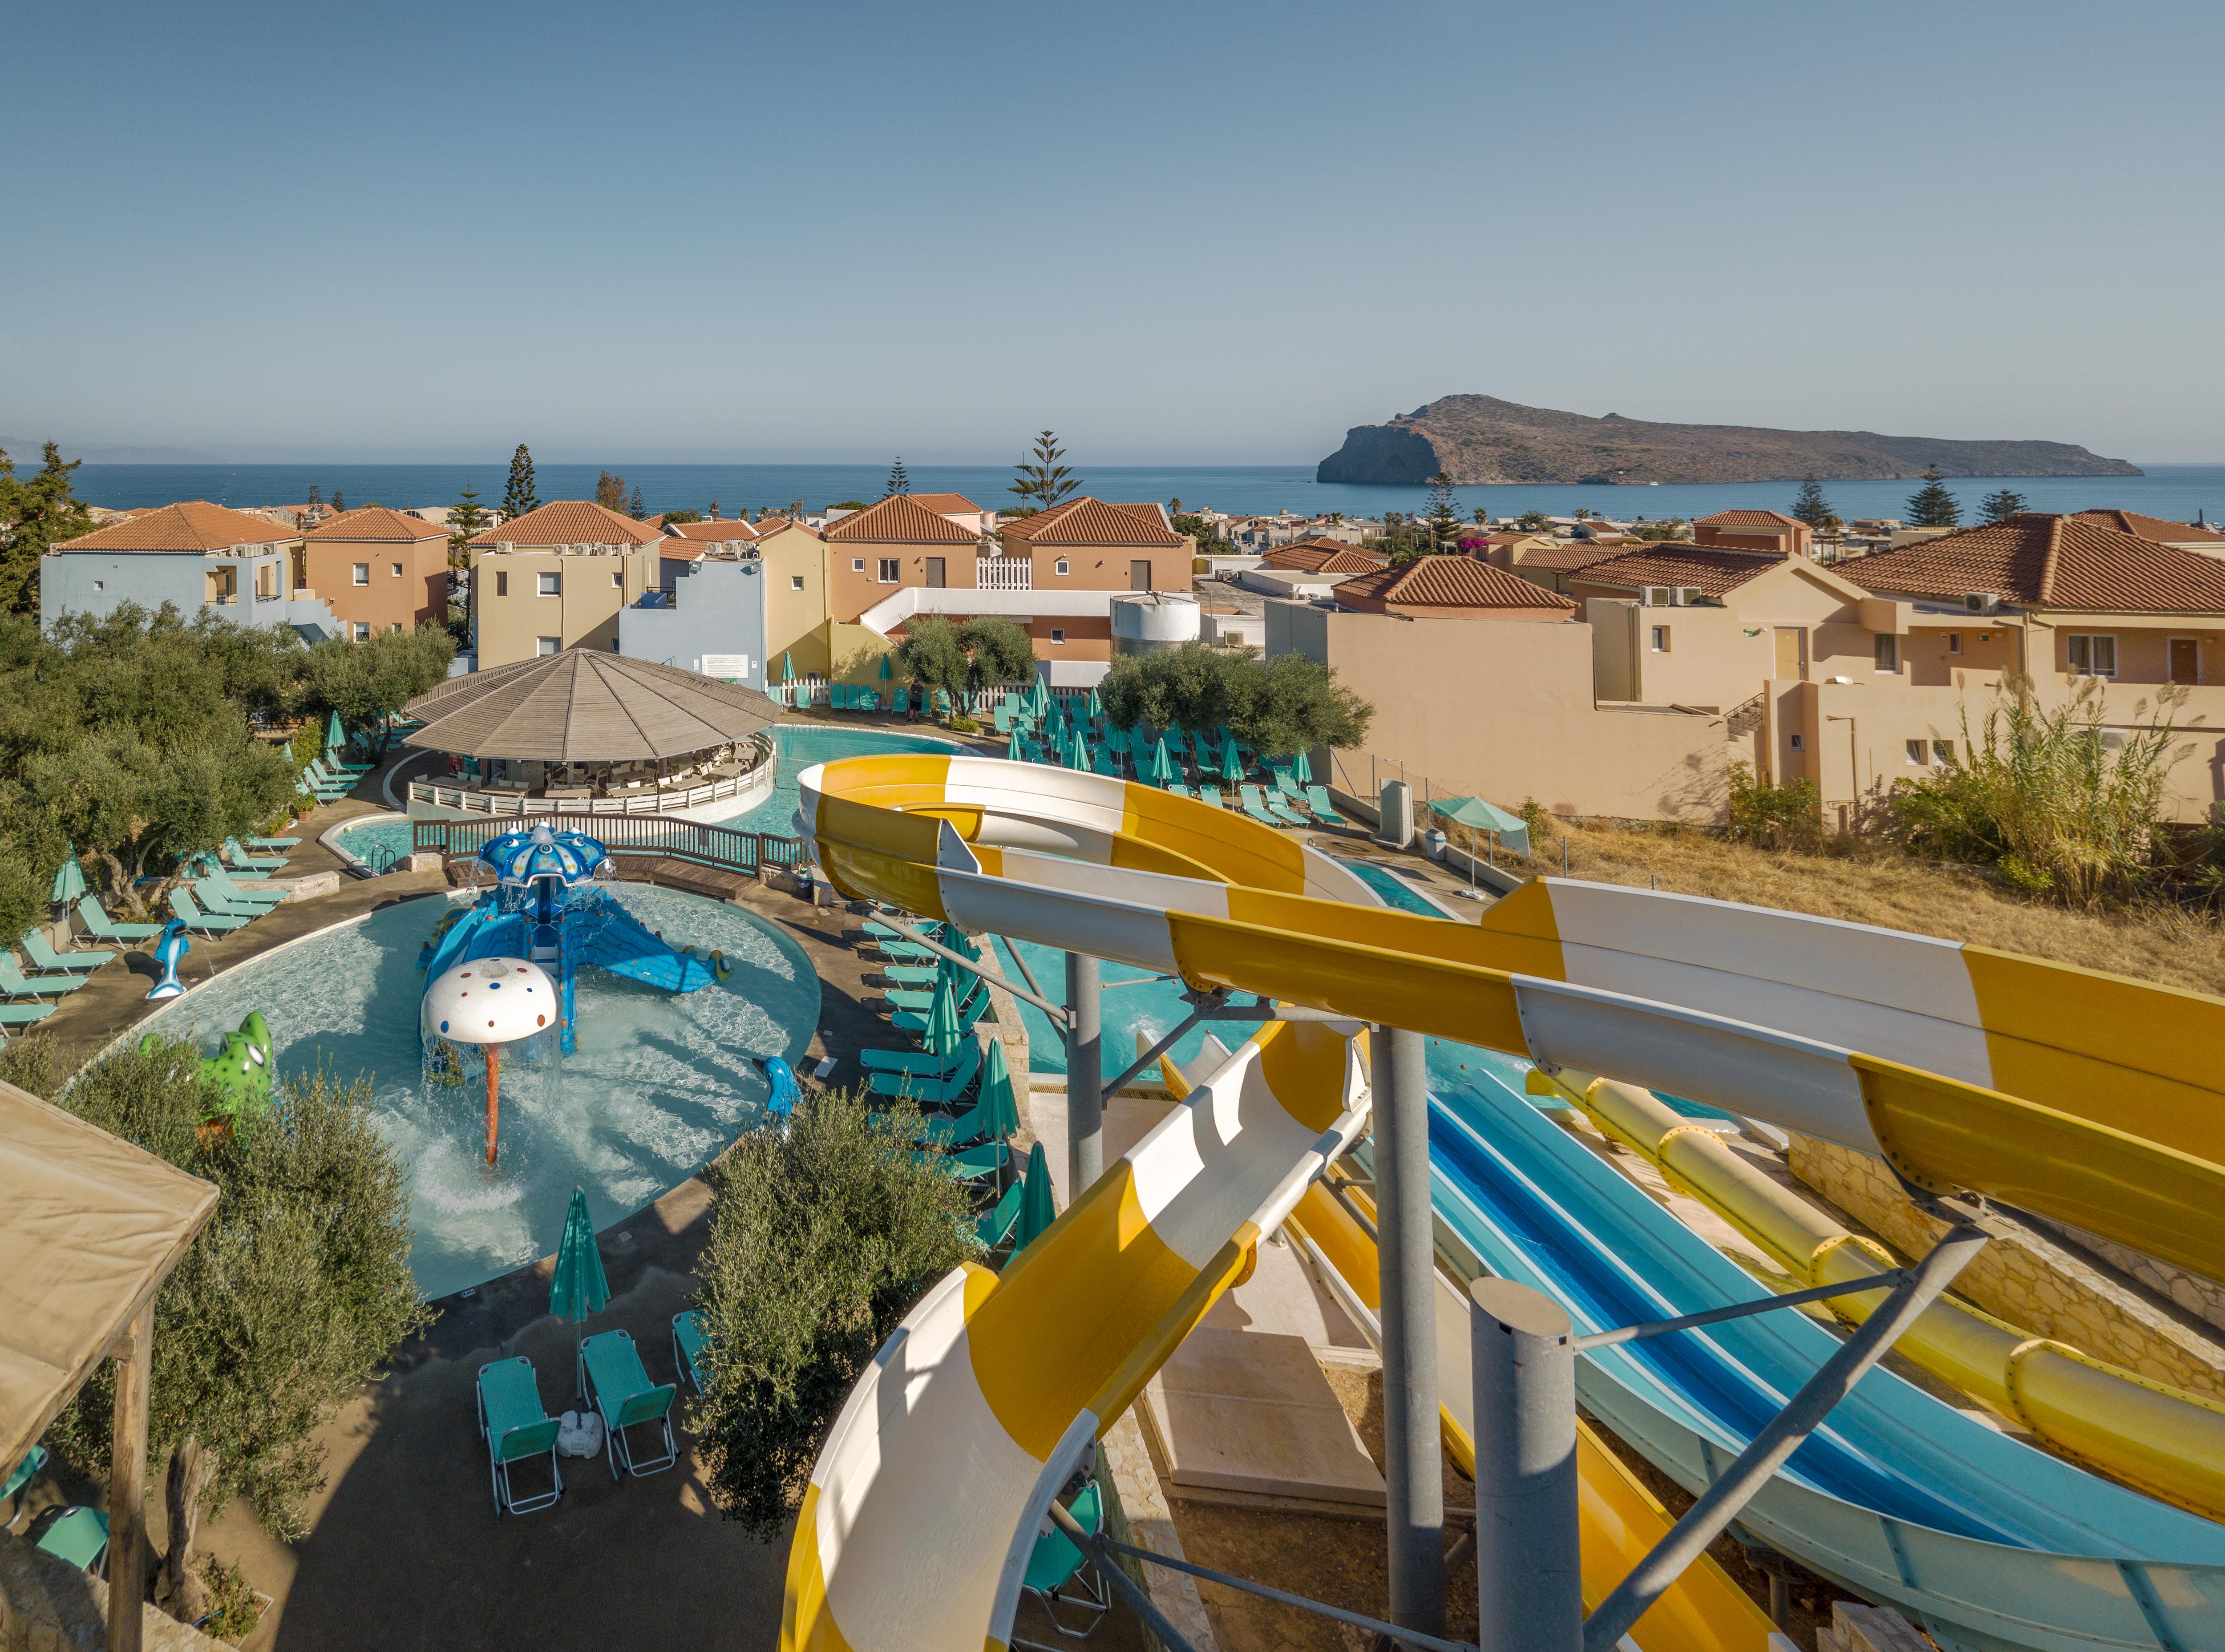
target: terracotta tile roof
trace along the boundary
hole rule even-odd
[[[1183,543],[1182,536],[1175,534],[1158,522],[1155,506],[1149,521],[1134,510],[1084,495],[1034,516],[1002,522],[1001,532],[1035,545],[1172,547]]]
[[[774,515],[763,517],[755,524],[758,538],[764,539],[785,530],[800,532],[818,539],[824,539],[824,534],[806,523],[784,516]]]
[[[1420,556],[1403,564],[1384,567],[1338,585],[1334,592],[1340,602],[1351,595],[1398,605],[1470,608],[1548,608],[1574,613],[1576,604],[1566,598],[1465,554],[1439,554]]]
[[[929,493],[915,493],[906,497],[935,514],[978,512],[982,509],[964,494],[954,492],[932,492]]]
[[[838,520],[824,531],[828,541],[864,541],[881,543],[921,543],[975,544],[980,537],[975,531],[952,522],[913,496],[892,496]]]
[[[1666,544],[1637,552],[1624,551],[1581,569],[1586,582],[1634,590],[1654,585],[1696,587],[1708,596],[1720,598],[1787,560],[1786,554]]]
[[[344,513],[299,535],[307,541],[410,542],[447,538],[447,529],[382,506],[371,506]]]
[[[304,537],[298,529],[275,524],[266,517],[231,510],[205,501],[189,501],[150,510],[55,547],[59,551],[143,554],[226,552],[232,545],[262,546],[294,543]]]
[[[2107,527],[2086,517],[2026,513],[1843,564],[1845,576],[1872,592],[1957,601],[1970,592],[1987,592],[2028,606],[2093,611],[2225,614],[2225,562]]]
[[[1151,524],[1162,527],[1167,526],[1169,518],[1158,503],[1149,501],[1114,503],[1112,508],[1135,514]]]
[[[1791,529],[1803,525],[1796,519],[1772,510],[1727,510],[1695,521],[1694,526],[1736,527],[1755,527]]]
[[[1540,547],[1525,553],[1517,560],[1516,566],[1549,571],[1575,571],[1629,554],[1628,547],[1584,541],[1572,541]]]
[[[2225,550],[2225,535],[2205,528],[2120,510],[2089,510],[2074,514],[2076,517],[2156,542],[2184,546],[2197,545]]]
[[[554,501],[467,541],[470,548],[490,548],[502,541],[529,547],[576,544],[643,546],[662,537],[660,530],[588,500]]]
[[[666,536],[705,543],[753,540],[758,537],[758,530],[747,522],[733,519],[721,519],[713,521],[662,525]]]
[[[1386,566],[1386,556],[1334,541],[1304,540],[1271,548],[1261,558],[1265,566],[1280,570],[1309,573],[1370,573]]]

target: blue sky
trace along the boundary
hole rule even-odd
[[[18,7],[9,23],[10,76],[11,225],[0,269],[0,432],[88,443],[175,444],[236,459],[492,459],[523,440],[548,459],[1005,461],[1047,425],[1087,462],[1245,463],[1317,459],[1346,429],[1456,390],[1630,417],[2070,440],[2137,460],[2224,459],[2222,8],[2208,5],[1033,4],[239,5]]]

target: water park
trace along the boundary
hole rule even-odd
[[[329,729],[299,830],[229,844],[136,929],[57,883],[72,923],[40,931],[12,1022],[54,1039],[72,1072],[190,1045],[206,1098],[202,1150],[283,1132],[307,1074],[359,1075],[366,1118],[400,1168],[409,1279],[429,1318],[319,1431],[326,1478],[283,1542],[236,1500],[202,1534],[264,1603],[250,1647],[393,1639],[438,1598],[456,1639],[559,1645],[647,1633],[787,1649],[1526,1647],[1678,1652],[2055,1652],[2225,1646],[2225,1342],[2217,1068],[2225,1001],[1956,941],[1554,872],[1508,812],[1453,798],[1436,814],[1512,851],[1454,871],[1394,826],[1404,796],[1353,797],[1225,728],[1114,727],[1094,693],[997,688],[946,709],[979,728],[916,727],[865,696],[796,709],[723,685],[595,674],[586,662],[424,697],[383,758]],[[740,1384],[733,1289],[778,1289],[765,1259],[730,1272],[717,1230],[740,1162],[805,1164],[846,1097],[959,1216],[954,1264],[913,1282],[822,1402],[768,1545],[725,1518]],[[31,1297],[56,1245],[100,1250],[98,1309],[53,1316],[38,1381],[0,1372],[14,1544],[91,1581],[173,1516],[119,1516],[149,1449],[121,1377],[108,1497],[41,1441],[93,1369],[145,1360],[155,1291],[211,1215],[203,1182],[5,1086]],[[630,807],[619,764],[665,767],[683,805],[707,754],[748,746],[760,789],[745,809]],[[117,1193],[37,1230],[38,1191],[89,1154]]]

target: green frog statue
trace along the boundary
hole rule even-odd
[[[213,1098],[202,1128],[227,1127],[236,1131],[267,1116],[269,1106],[275,1056],[274,1041],[266,1022],[259,1012],[249,1012],[236,1030],[225,1035],[219,1051],[201,1060],[201,1073],[212,1082]],[[150,1032],[142,1039],[141,1048],[147,1051],[158,1041],[158,1035]]]

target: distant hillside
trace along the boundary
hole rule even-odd
[[[1500,483],[1737,483],[1796,479],[1811,473],[1826,479],[1913,478],[1934,464],[1949,477],[2140,476],[2139,468],[2070,444],[2027,440],[1980,441],[1887,436],[1867,432],[1777,430],[1757,427],[1646,422],[1610,414],[1602,418],[1523,406],[1484,395],[1447,396],[1386,423],[1351,428],[1341,448],[1317,466],[1318,482],[1422,484],[1442,468],[1456,484]]]
[[[202,465],[221,462],[197,451],[174,447],[83,446],[66,442],[60,444],[63,461],[82,460],[94,464]],[[4,451],[21,473],[28,467],[35,470],[42,461],[44,439],[0,436],[0,451]]]

